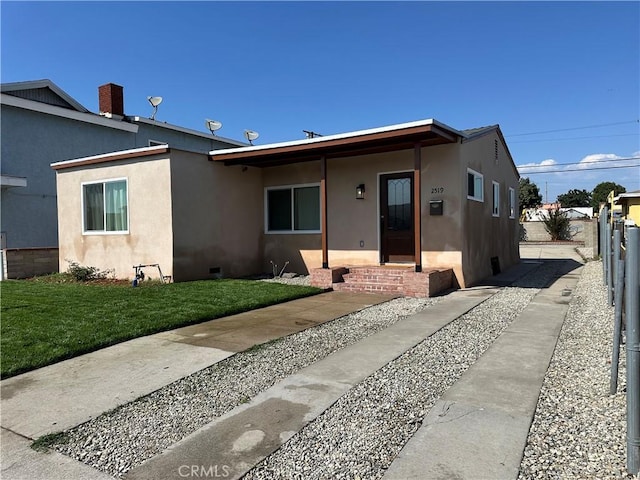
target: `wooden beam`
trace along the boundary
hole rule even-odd
[[[421,225],[421,145],[418,141],[414,147],[414,229],[414,246],[415,268],[416,272],[422,272]]]
[[[321,233],[322,255],[322,268],[328,269],[328,234],[327,227],[328,229],[327,212],[327,164],[326,157],[322,156],[320,161],[321,179],[320,183],[321,211]]]

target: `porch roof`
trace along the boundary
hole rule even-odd
[[[209,161],[222,161],[226,165],[240,165],[262,167],[268,167],[317,160],[323,158],[334,158],[409,149],[413,149],[416,145],[427,146],[457,142],[459,138],[467,137],[465,134],[433,119],[346,133],[287,142],[219,150],[209,152]]]

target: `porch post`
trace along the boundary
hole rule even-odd
[[[322,263],[322,268],[327,269],[328,268],[328,235],[327,228],[328,224],[327,217],[327,192],[326,169],[327,169],[326,162],[326,158],[323,154],[320,161],[321,170],[320,191],[321,224]]]
[[[414,146],[414,244],[415,272],[421,272],[422,270],[421,230],[421,146],[418,141]]]

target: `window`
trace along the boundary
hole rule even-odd
[[[271,233],[320,233],[320,194],[319,185],[302,185],[287,187],[266,188],[266,232]]]
[[[500,213],[499,211],[500,199],[500,184],[494,181],[492,183],[493,191],[493,195],[492,214],[494,217],[498,217]]]
[[[516,209],[515,202],[515,189],[511,187],[509,187],[509,218],[515,218],[515,207]]]
[[[102,182],[83,184],[83,231],[86,233],[128,233],[128,214],[127,179],[119,179]]]
[[[468,194],[467,198],[473,200],[484,202],[483,189],[483,175],[470,169],[467,169],[468,187]]]

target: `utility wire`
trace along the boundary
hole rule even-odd
[[[640,123],[640,119],[635,119],[637,120],[629,121],[618,122],[603,124],[593,125],[560,129],[551,130],[535,132],[524,133],[505,135],[505,137],[509,137],[524,136],[551,133],[569,131],[585,129],[619,125],[635,123]]]
[[[640,157],[625,157],[627,158],[609,159],[605,159],[594,162],[580,162],[564,163],[560,163],[548,165],[529,165],[531,166],[523,165],[516,167],[518,168],[540,168],[559,167],[569,165],[596,165],[602,163],[617,162],[637,160],[640,160]]]
[[[530,171],[521,172],[522,175],[540,174],[553,173],[558,173],[578,171],[583,171],[581,172],[596,170],[618,169],[621,168],[640,168],[640,164],[638,165],[624,166],[613,166],[605,167],[585,168],[582,169],[578,168],[572,169],[550,170],[535,172],[528,172]],[[529,167],[520,167],[523,168],[531,168]]]
[[[559,138],[547,139],[523,140],[510,141],[509,144],[523,143],[546,142],[560,141],[571,140],[585,139],[602,138],[615,137],[632,136],[636,136],[640,137],[640,133],[630,133],[626,134],[599,135],[592,136],[572,137]]]

